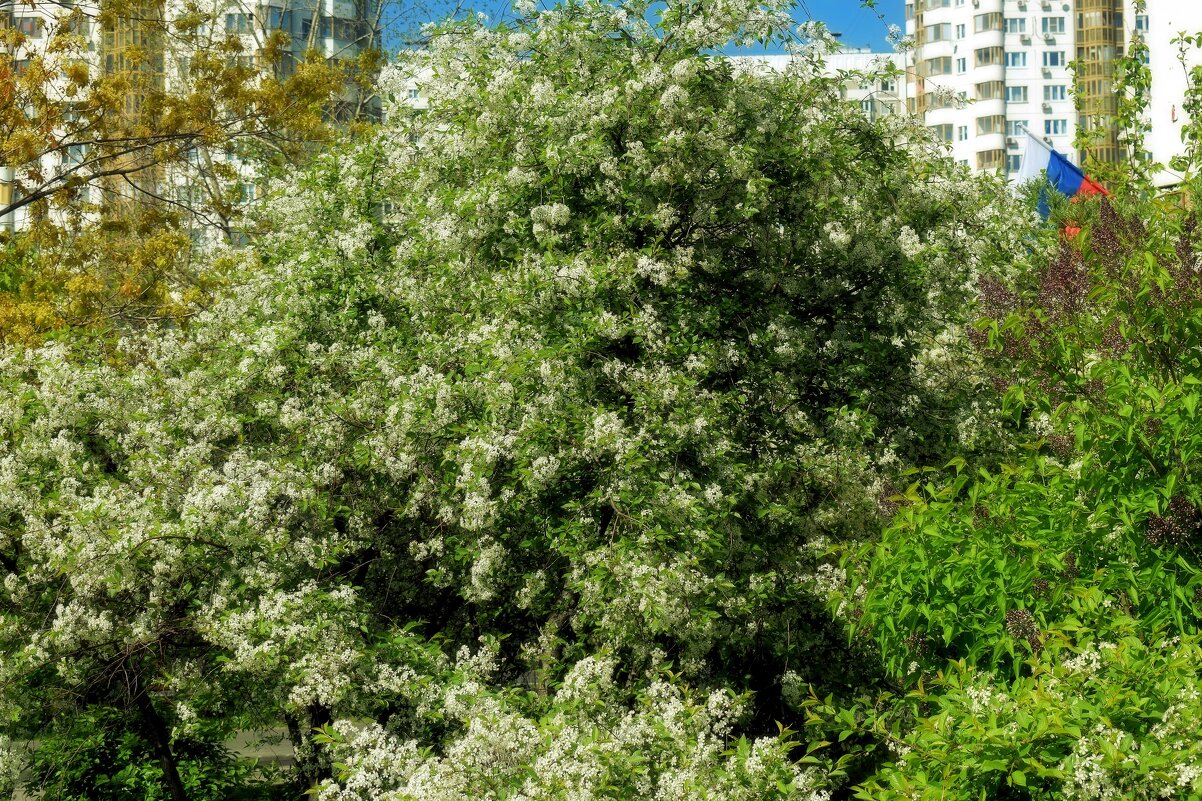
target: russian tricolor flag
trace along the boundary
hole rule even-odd
[[[1027,130],[1027,148],[1019,178],[1020,182],[1039,177],[1046,170],[1047,178],[1052,187],[1062,194],[1070,198],[1096,194],[1109,195],[1108,191],[1102,186],[1088,177],[1066,157]],[[1040,214],[1046,220],[1050,211],[1045,199],[1041,196],[1039,207]]]

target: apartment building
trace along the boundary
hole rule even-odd
[[[1181,45],[1178,41],[1182,34],[1194,35],[1202,32],[1202,2],[1173,2],[1169,0],[1149,0],[1145,14],[1134,17],[1133,28],[1149,42],[1149,65],[1153,77],[1148,112],[1148,133],[1144,143],[1150,158],[1155,162],[1166,166],[1153,179],[1158,186],[1165,187],[1178,183],[1182,176],[1170,164],[1173,157],[1184,154],[1183,129],[1189,118],[1184,106],[1188,85],[1187,77],[1191,69],[1202,65],[1202,49]]]
[[[1179,35],[1202,32],[1202,3],[1176,0],[1147,0],[1146,9],[1138,10],[1133,0],[912,0],[906,4],[906,32],[915,42],[909,61],[910,110],[950,145],[954,158],[976,170],[1000,170],[1016,176],[1025,155],[1027,130],[1087,168],[1090,162],[1116,163],[1131,157],[1150,158],[1165,164],[1183,152],[1181,129],[1188,120],[1183,108],[1189,68],[1202,62],[1199,48],[1178,46]],[[1137,37],[1147,43],[1152,80],[1145,153],[1131,154],[1120,139],[1115,120],[1119,105],[1115,87],[1119,61]],[[1169,185],[1180,179],[1172,170],[1157,175],[1157,184]],[[1079,132],[1084,133],[1081,149],[1076,148]]]
[[[249,74],[270,74],[282,79],[289,77],[308,52],[316,51],[328,59],[353,64],[364,48],[379,47],[379,0],[210,0],[202,5],[182,0],[141,0],[129,15],[102,23],[99,0],[0,0],[0,24],[22,32],[25,43],[9,52],[0,47],[0,70],[22,75],[38,57],[53,48],[52,35],[66,19],[86,43],[79,59],[94,73],[122,73],[130,78],[119,112],[135,117],[149,96],[187,85],[194,59],[199,52],[220,53],[233,64],[249,68]],[[255,172],[235,151],[193,149],[186,163],[167,169],[139,169],[129,182],[96,180],[83,187],[84,199],[95,203],[118,202],[131,183],[150,194],[183,204],[230,193],[248,200],[254,196]],[[0,209],[21,195],[23,175],[35,170],[45,176],[69,171],[87,157],[86,137],[45,157],[36,165],[0,165]],[[332,111],[340,119],[378,116],[378,101],[347,86]],[[28,206],[0,217],[0,231],[23,228],[29,221]],[[276,33],[288,34],[288,42],[280,56],[269,63],[261,56]],[[178,20],[202,11],[207,22],[199,26],[174,27]],[[226,45],[240,39],[241,51],[235,54]],[[214,163],[225,165],[214,173]]]
[[[951,146],[953,157],[974,169],[1018,173],[1028,129],[1062,152],[1070,152],[1078,121],[1071,92],[1072,78],[1067,66],[1074,57],[1075,18],[1072,4],[1064,0],[916,0],[906,5],[906,30],[916,44],[910,55],[910,109]]]

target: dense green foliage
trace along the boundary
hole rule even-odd
[[[121,801],[132,798],[160,801],[169,799],[153,744],[119,709],[94,706],[78,716],[58,721],[43,732],[31,759],[29,789],[35,789],[44,801]],[[199,801],[253,801],[265,796],[249,792],[259,783],[249,762],[240,761],[222,745],[222,731],[206,731],[201,727],[188,735],[176,737],[172,745],[181,778],[190,798]]]
[[[1009,286],[991,280],[982,287],[984,319],[978,341],[994,353],[997,376],[1007,379],[1006,408],[1030,433],[1021,459],[913,487],[907,503],[872,552],[862,575],[866,592],[859,627],[879,643],[906,694],[883,714],[859,723],[881,731],[902,724],[894,751],[907,757],[868,785],[867,798],[945,797],[948,786],[967,797],[1100,798],[1198,797],[1198,728],[1202,706],[1197,670],[1202,597],[1198,407],[1202,394],[1200,350],[1202,283],[1194,251],[1198,244],[1194,217],[1146,203],[1129,206],[1102,200],[1080,236],[1062,241],[1052,259],[1038,259]]]

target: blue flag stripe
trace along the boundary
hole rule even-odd
[[[1053,151],[1050,157],[1047,170],[1048,178],[1053,187],[1063,194],[1069,197],[1076,195],[1084,181],[1084,175],[1081,170],[1071,163],[1059,152]]]

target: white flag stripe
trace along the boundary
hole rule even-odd
[[[1042,171],[1047,169],[1051,159],[1052,150],[1047,144],[1027,130],[1027,146],[1018,178],[1020,182],[1038,177]]]

